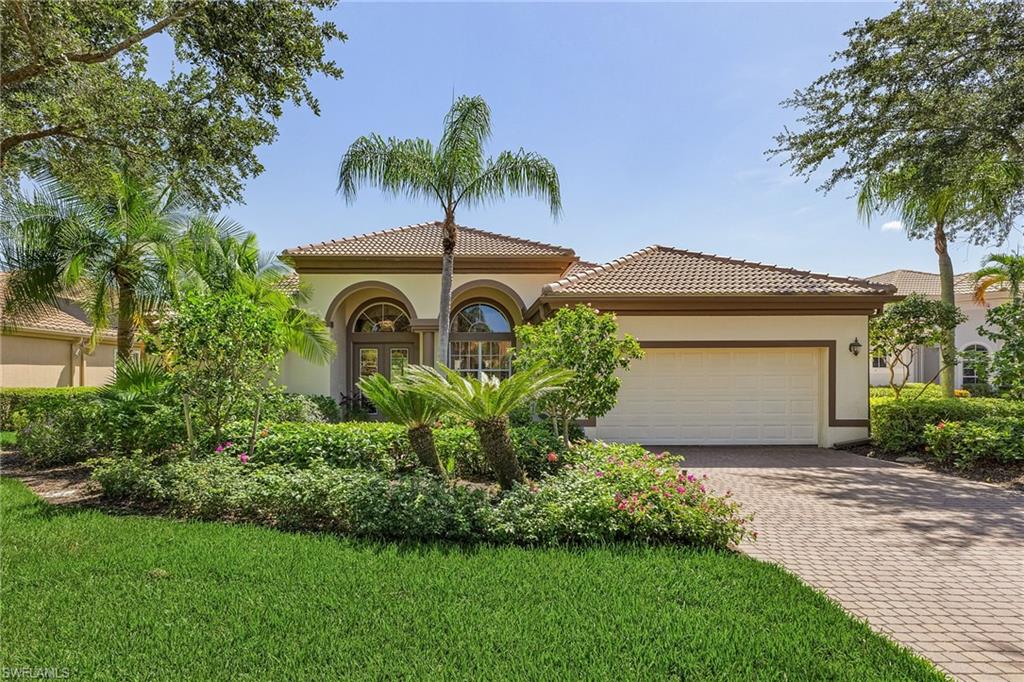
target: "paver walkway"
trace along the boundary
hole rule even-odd
[[[742,549],[752,556],[782,564],[877,629],[902,642],[962,680],[1024,680],[1024,495],[988,485],[959,479],[926,470],[862,457],[851,453],[807,447],[680,447],[667,449],[684,455],[690,472],[708,474],[715,490],[730,489],[747,510],[754,511],[758,540]]]

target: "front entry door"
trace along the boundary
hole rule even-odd
[[[409,363],[412,356],[413,345],[404,343],[394,344],[356,343],[353,347],[354,362],[353,375],[355,377],[353,389],[354,394],[358,395],[358,390],[355,385],[360,378],[382,373],[390,379],[394,379],[401,374]],[[368,401],[359,396],[360,402],[372,415],[376,415],[376,408]]]

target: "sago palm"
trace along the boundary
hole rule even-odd
[[[976,301],[982,304],[986,303],[986,295],[993,287],[1005,285],[1009,290],[1012,301],[1017,302],[1021,301],[1021,290],[1024,283],[1024,255],[1019,254],[990,254],[983,262],[982,266],[974,275],[975,286],[974,297]]]
[[[491,158],[484,158],[484,145],[491,135],[490,109],[481,97],[462,96],[456,100],[445,118],[441,137],[436,147],[428,140],[387,138],[373,134],[356,139],[342,158],[339,169],[338,189],[349,201],[353,201],[360,185],[369,184],[391,193],[438,202],[443,218],[442,262],[439,319],[440,366],[448,354],[450,330],[451,288],[457,239],[456,211],[459,207],[479,206],[513,195],[533,196],[547,202],[554,218],[562,211],[558,174],[552,163],[540,155],[523,150],[502,152]]]
[[[93,326],[92,344],[117,316],[117,357],[127,359],[136,341],[137,330],[147,315],[156,310],[167,291],[166,280],[186,209],[183,199],[168,188],[119,172],[112,172],[104,193],[96,197],[81,197],[65,184],[46,178],[31,196],[17,195],[7,202],[0,221],[0,258],[5,269],[11,270],[4,307],[10,312],[31,314],[47,306],[56,306],[60,298],[70,295],[81,300]]]
[[[474,423],[483,452],[503,489],[525,481],[525,476],[513,449],[509,433],[508,414],[553,391],[561,390],[574,374],[569,370],[552,370],[540,364],[518,372],[503,380],[487,375],[482,378],[464,376],[444,366],[440,370],[419,366],[407,368],[404,379],[411,389],[429,399],[433,399],[443,408]]]
[[[393,383],[381,373],[359,379],[358,390],[376,406],[380,413],[388,420],[406,427],[411,445],[422,466],[442,477],[445,475],[436,451],[432,428],[443,410],[433,396],[425,393],[408,390],[399,382]]]

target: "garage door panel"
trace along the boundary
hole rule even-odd
[[[788,349],[649,349],[644,359],[635,362],[629,372],[624,373],[617,407],[598,421],[597,436],[611,440],[630,440],[653,444],[813,444],[817,442],[821,403],[819,395],[819,350],[808,348]]]

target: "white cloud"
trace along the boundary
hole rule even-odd
[[[897,231],[903,229],[903,225],[902,221],[898,220],[893,220],[883,224],[881,229],[884,231]]]

